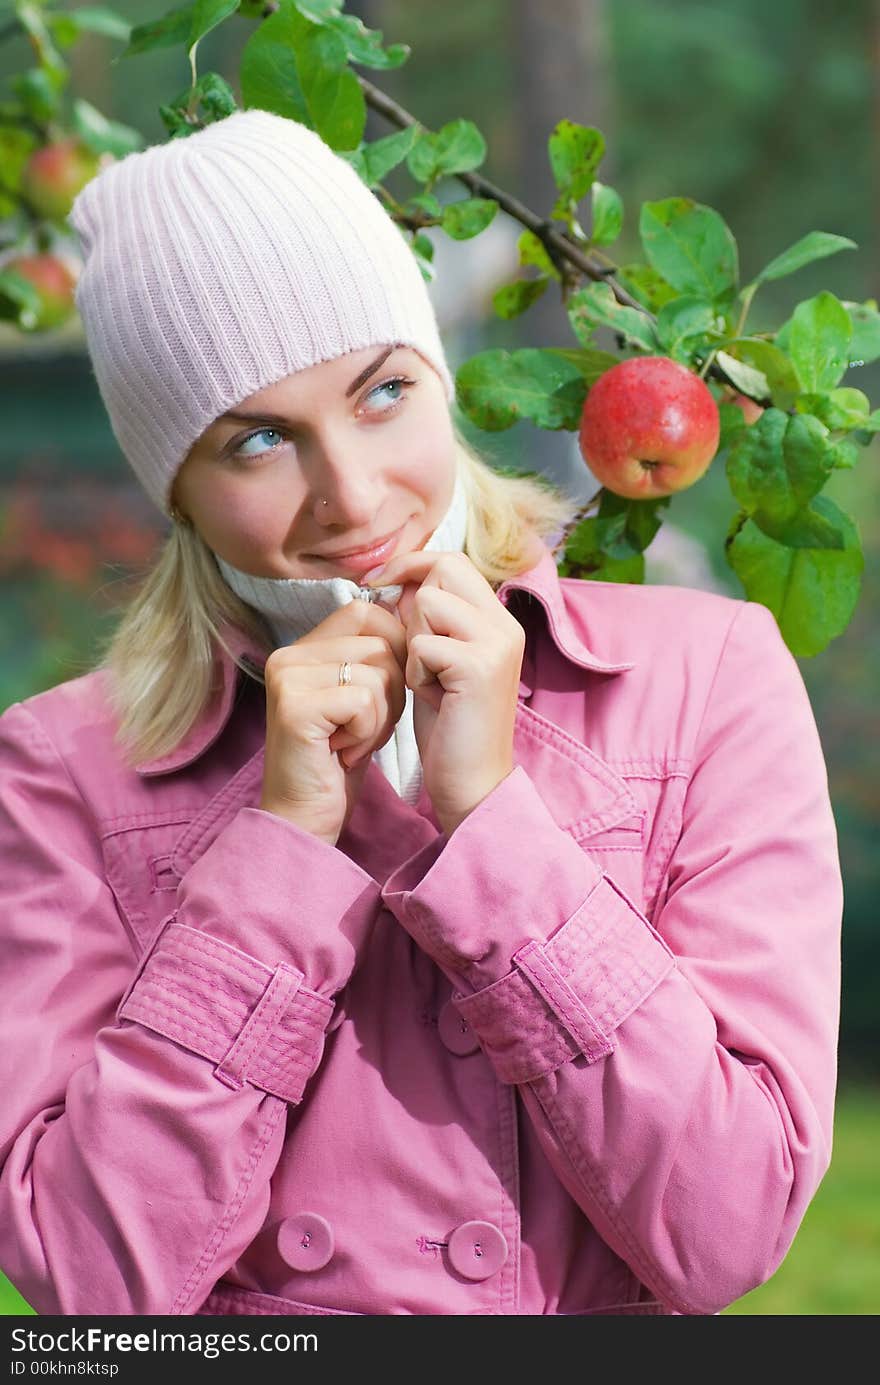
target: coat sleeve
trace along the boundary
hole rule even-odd
[[[605,1240],[662,1302],[681,1314],[713,1314],[769,1278],[782,1261],[830,1161],[839,1007],[842,894],[836,831],[817,728],[799,669],[766,607],[744,601],[731,622],[704,712],[665,893],[651,923],[608,873],[556,823],[525,771],[517,765],[451,834],[422,849],[385,882],[383,901],[453,981],[455,1003],[504,1082],[515,1084],[555,1173]]]
[[[99,832],[81,795],[41,724],[26,704],[15,704],[0,717],[0,1156],[0,1266],[39,1314],[192,1314],[260,1229],[268,1207],[270,1178],[281,1152],[287,1112],[320,1062],[336,993],[346,982],[380,906],[378,883],[332,847],[270,813],[242,808],[180,881],[176,907],[140,960],[129,942],[103,869]]]

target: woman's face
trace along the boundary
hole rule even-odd
[[[172,487],[172,502],[190,519],[208,547],[233,566],[256,577],[358,578],[359,573],[395,554],[421,549],[451,504],[455,477],[455,437],[445,392],[439,375],[413,348],[393,346],[365,348],[299,371],[254,394],[210,425],[191,449]],[[370,563],[342,565],[338,554],[366,547],[392,533],[398,534],[394,546]]]

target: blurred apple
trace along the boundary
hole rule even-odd
[[[92,151],[74,135],[36,149],[28,160],[22,173],[21,192],[37,215],[58,223],[63,223],[71,209],[75,197],[100,169],[103,157]]]
[[[718,449],[721,420],[715,400],[705,382],[686,367],[663,355],[625,359],[605,372],[590,389],[584,404],[579,431],[580,452],[596,479],[610,492],[633,499],[652,499],[690,487],[704,474]]]
[[[725,387],[722,397],[722,402],[737,405],[740,409],[746,424],[749,425],[757,421],[764,411],[764,407],[750,397],[738,392],[730,387]]]
[[[74,292],[77,278],[65,262],[51,253],[16,256],[2,264],[3,271],[15,271],[32,285],[39,295],[40,305],[34,318],[24,310],[19,322],[22,328],[29,331],[48,330],[61,325],[75,312]]]

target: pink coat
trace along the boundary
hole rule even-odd
[[[830,1160],[836,1070],[842,885],[823,755],[801,673],[764,606],[684,588],[561,580],[547,548],[539,564],[497,591],[528,632],[515,732],[515,768],[447,838],[426,797],[408,806],[372,762],[351,822],[335,848],[259,808],[265,723],[263,687],[222,660],[222,693],[194,731],[174,753],[126,771],[116,753],[98,671],[11,706],[0,719],[0,872],[3,985],[0,997],[0,1264],[40,1314],[713,1314],[768,1278],[782,1261]]]

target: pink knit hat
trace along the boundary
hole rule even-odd
[[[80,239],[84,265],[75,293],[94,373],[117,441],[148,494],[167,513],[171,484],[193,443],[218,416],[258,390],[304,368],[368,346],[397,343],[416,349],[438,372],[450,403],[455,396],[426,282],[403,234],[353,168],[312,130],[292,120],[255,108],[238,112],[195,133],[132,153],[101,171],[77,196],[68,219]]]

